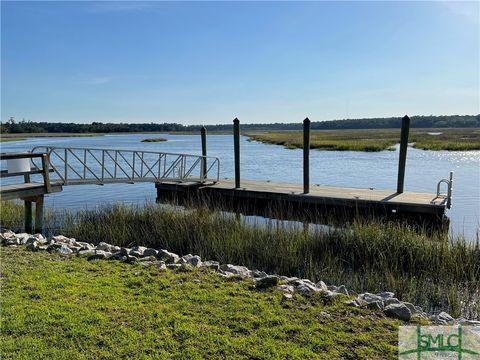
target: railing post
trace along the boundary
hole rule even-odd
[[[201,168],[202,180],[207,178],[207,162],[206,158],[207,154],[206,133],[206,129],[203,125],[201,131],[201,138],[202,154],[203,158],[202,159]]]
[[[240,124],[238,118],[233,119],[234,127],[234,153],[235,173],[235,188],[240,188]]]
[[[449,177],[449,181],[447,195],[447,208],[450,209],[451,207],[451,201],[453,185],[453,171],[450,171]]]
[[[399,164],[398,168],[397,189],[397,193],[403,193],[404,189],[404,185],[405,169],[407,152],[408,142],[410,123],[410,119],[406,114],[402,119],[401,134],[400,145]]]
[[[303,177],[304,193],[307,194],[309,193],[309,160],[310,138],[310,121],[308,117],[303,120]]]
[[[104,181],[104,177],[105,165],[105,150],[102,150],[102,163],[101,167],[102,165],[101,176],[102,182]]]
[[[51,192],[51,188],[49,172],[49,166],[50,168],[49,161],[49,156],[48,154],[44,154],[42,157],[42,166],[44,182],[45,189],[46,193],[50,193]]]
[[[65,147],[64,158],[65,164],[64,168],[65,172],[65,185],[67,185],[68,180],[67,180],[68,178],[67,173],[68,169],[67,156],[67,150]]]

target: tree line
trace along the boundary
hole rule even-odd
[[[19,121],[12,118],[5,122],[0,122],[0,133],[89,133],[154,132],[199,131],[202,125],[184,125],[176,123],[109,123],[93,122],[89,124],[85,123],[34,122],[25,120]],[[390,117],[388,118],[372,118],[337,120],[312,122],[310,127],[314,130],[366,129],[401,128],[401,117]],[[480,115],[446,115],[444,116],[411,116],[411,128],[480,128]],[[302,121],[294,123],[245,124],[241,125],[243,130],[298,130],[302,128]],[[232,124],[218,124],[216,125],[206,125],[207,130],[214,131],[228,131],[232,130]]]

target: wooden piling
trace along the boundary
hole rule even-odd
[[[204,157],[202,160],[202,167],[201,169],[203,178],[206,178],[207,176],[207,167],[206,158],[207,154],[206,135],[206,128],[203,126],[202,125],[201,132],[201,140],[202,152],[202,156]]]
[[[233,119],[234,127],[234,153],[235,173],[235,188],[240,188],[240,124],[238,118]]]
[[[32,213],[32,202],[25,199],[24,204],[24,220],[25,232],[30,234],[33,233]]]
[[[44,221],[44,197],[43,195],[38,197],[36,201],[35,212],[35,232],[43,234],[43,230],[44,224],[43,219]]]
[[[309,193],[309,160],[310,138],[310,121],[307,117],[303,122],[303,183],[304,193],[307,194]]]
[[[25,199],[24,204],[24,224],[25,232],[28,233],[33,233],[33,220],[32,205],[32,201],[30,200]],[[24,175],[24,182],[26,183],[30,183],[30,174],[28,173]]]
[[[397,189],[397,193],[403,193],[404,189],[404,182],[406,161],[408,142],[410,123],[410,119],[406,114],[402,119],[401,134],[400,145],[399,164],[398,168]]]

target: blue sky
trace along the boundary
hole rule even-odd
[[[265,122],[299,122],[307,115],[314,121],[363,117],[442,114],[479,114],[479,2],[167,2],[1,2],[1,119],[5,122],[10,116],[38,121],[178,122],[185,124],[229,123],[236,116],[244,123]]]

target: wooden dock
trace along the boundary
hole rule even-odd
[[[239,212],[246,215],[255,215],[305,221],[320,222],[326,218],[334,218],[338,219],[344,217],[351,220],[356,215],[370,215],[374,216],[402,218],[429,225],[434,223],[442,227],[445,222],[446,198],[433,193],[398,192],[387,190],[328,186],[324,185],[312,186],[306,195],[302,184],[279,183],[263,181],[242,180],[240,188],[235,188],[235,181],[227,179],[214,184],[207,184],[185,183],[181,184],[169,183],[156,183],[157,200],[174,199],[183,204],[195,204],[202,203],[209,206],[219,207],[226,211]]]
[[[52,147],[35,147],[30,153],[16,154],[0,154],[0,160],[10,160],[30,158],[34,164],[33,158],[41,158],[42,164],[26,172],[2,171],[1,177],[24,176],[24,184],[1,185],[0,199],[20,198],[25,201],[25,219],[26,229],[32,229],[32,202],[36,202],[36,227],[42,229],[43,199],[44,194],[61,191],[63,186],[91,184],[103,185],[115,183],[125,183],[148,182],[155,183],[158,201],[173,200],[182,205],[193,206],[203,205],[238,214],[262,216],[272,218],[320,223],[338,220],[348,222],[358,218],[380,217],[402,222],[406,220],[430,228],[448,229],[448,219],[445,212],[451,205],[453,172],[448,179],[441,179],[437,184],[436,193],[417,193],[404,191],[404,185],[410,118],[404,115],[402,122],[396,191],[368,188],[342,187],[310,184],[309,162],[310,142],[310,121],[307,117],[303,122],[303,184],[294,184],[240,179],[240,122],[236,117],[233,122],[234,163],[235,179],[220,180],[220,159],[207,156],[206,128],[201,128],[201,143],[202,155],[179,154],[134,150]],[[32,174],[43,174],[43,183],[29,181]],[[50,172],[56,178],[50,182]],[[441,193],[441,186],[446,187],[446,192]]]
[[[25,182],[12,184],[4,184],[3,181],[0,185],[0,200],[5,200],[20,199],[24,201],[25,207],[24,217],[25,219],[25,231],[29,233],[36,231],[40,233],[43,232],[44,202],[44,196],[50,193],[62,191],[62,184],[51,183],[49,173],[54,170],[50,169],[49,155],[46,153],[0,153],[0,160],[13,161],[27,159],[27,169],[20,171],[15,171],[11,172],[7,170],[0,171],[0,178],[15,177],[22,177]],[[31,167],[31,161],[36,158],[41,159],[41,168]],[[41,174],[44,180],[41,182],[35,182],[31,181],[31,176]],[[33,211],[32,204],[35,203],[35,225],[33,222]]]
[[[320,223],[334,221],[349,222],[358,218],[380,217],[398,221],[409,221],[424,227],[448,230],[448,219],[445,214],[447,208],[451,207],[452,171],[449,179],[441,179],[437,184],[437,193],[416,193],[404,191],[404,184],[410,121],[409,116],[403,116],[402,121],[396,191],[386,190],[328,186],[310,186],[309,156],[310,148],[310,121],[307,117],[303,122],[303,184],[274,183],[267,181],[257,181],[240,179],[240,122],[236,117],[233,121],[234,162],[235,176],[233,181],[228,179],[210,183],[176,183],[160,182],[156,184],[158,202],[167,199],[176,201],[180,204],[190,206],[206,205],[206,206],[246,215],[257,215],[272,218]],[[206,130],[202,128],[202,155],[206,157]],[[447,192],[443,194],[440,192],[442,183],[447,186]]]
[[[28,183],[14,184],[4,185],[0,186],[0,200],[24,199],[27,198],[34,198],[45,195],[48,192],[46,192],[44,183],[40,182],[32,182]],[[51,184],[50,193],[58,192],[62,191],[62,186],[57,184]]]

